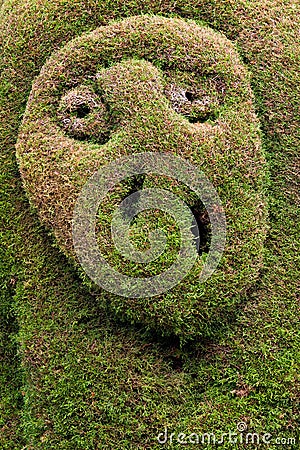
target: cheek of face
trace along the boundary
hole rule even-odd
[[[223,308],[234,307],[258,276],[266,231],[266,212],[263,190],[265,161],[261,146],[258,121],[255,115],[248,76],[232,43],[223,36],[206,27],[182,20],[157,17],[132,17],[77,38],[52,56],[33,85],[17,144],[17,154],[25,188],[43,223],[52,230],[63,252],[78,265],[72,234],[72,220],[76,202],[85,184],[96,171],[123,156],[146,152],[173,154],[200,168],[217,191],[225,212],[227,224],[227,243],[218,269],[203,283],[199,280],[213,241],[211,218],[205,205],[178,177],[155,173],[136,173],[116,183],[99,205],[95,229],[99,249],[113,269],[129,277],[154,277],[174,264],[180,248],[180,230],[172,214],[155,208],[139,212],[139,194],[130,207],[139,213],[133,217],[128,237],[139,252],[147,252],[151,247],[151,237],[158,228],[166,234],[165,249],[155,260],[143,264],[136,261],[127,261],[112,237],[111,224],[114,211],[125,198],[140,190],[159,188],[170,192],[188,205],[194,216],[198,232],[193,234],[194,221],[191,225],[191,240],[195,241],[198,255],[193,268],[178,285],[156,297],[129,298],[107,293],[112,310],[116,313],[168,333],[191,336],[202,333],[204,323],[222,313]]]

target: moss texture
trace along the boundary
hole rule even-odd
[[[100,294],[100,302],[107,301],[118,314],[134,323],[144,322],[150,327],[166,334],[174,333],[185,339],[205,334],[210,320],[222,322],[226,306],[235,306],[256,279],[261,266],[263,245],[266,229],[263,193],[264,163],[248,77],[232,44],[227,39],[208,28],[180,20],[155,17],[134,17],[124,21],[104,27],[73,41],[49,59],[33,86],[18,140],[17,152],[26,189],[43,222],[53,229],[59,243],[67,255],[74,256],[72,237],[72,216],[79,193],[91,175],[100,167],[122,156],[147,151],[173,154],[184,158],[200,168],[215,187],[224,206],[227,223],[227,240],[222,262],[211,278],[203,283],[198,282],[204,260],[201,254],[192,272],[174,289],[161,296],[147,299],[133,299]],[[100,215],[106,218],[98,221],[100,247],[118,270],[134,277],[144,273],[149,276],[165,269],[176,255],[170,244],[163,257],[144,267],[124,259],[119,261],[110,236],[110,214],[116,202],[127,194],[130,188],[127,184],[109,195]],[[167,187],[188,203],[194,209],[201,206],[174,179],[161,181],[154,175],[145,177],[141,187]],[[181,106],[183,114],[176,112],[179,107],[176,100],[182,90],[194,98]],[[154,220],[147,214],[139,222],[149,227]],[[169,239],[176,243],[176,232],[170,232]]]
[[[173,432],[206,432],[235,430],[237,421],[246,421],[249,430],[272,433],[273,437],[297,437],[299,414],[299,317],[297,291],[299,272],[298,170],[299,114],[299,47],[295,39],[295,31],[299,26],[299,6],[292,1],[252,2],[231,1],[171,2],[130,2],[126,4],[119,2],[24,1],[2,1],[1,18],[1,53],[1,234],[4,244],[1,248],[1,390],[1,447],[9,449],[30,448],[39,449],[160,448],[155,437],[166,426]],[[203,21],[235,42],[250,73],[256,108],[263,131],[263,142],[270,169],[269,201],[270,227],[261,277],[248,295],[246,303],[226,316],[227,323],[209,327],[209,337],[193,343],[191,347],[180,348],[176,340],[159,340],[127,325],[122,326],[101,309],[92,292],[87,293],[66,260],[51,243],[51,239],[30,211],[22,188],[14,157],[18,130],[33,80],[51,53],[84,31],[91,31],[111,20],[148,12]],[[239,448],[236,444],[225,443],[223,448]],[[18,342],[18,357],[14,355],[16,338]],[[273,441],[269,448],[279,448]],[[174,449],[183,447],[175,442]]]

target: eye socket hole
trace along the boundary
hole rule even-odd
[[[188,91],[185,92],[185,98],[186,96],[187,100],[191,102],[195,99],[194,94]]]
[[[58,108],[57,114],[58,122],[68,136],[80,140],[87,140],[96,142],[101,145],[107,143],[110,137],[111,126],[109,114],[107,108],[102,99],[92,86],[81,85],[69,91],[61,98]]]
[[[170,102],[173,109],[177,113],[186,117],[190,123],[196,124],[199,123],[204,123],[208,121],[215,121],[218,116],[217,105],[218,107],[218,102],[214,95],[206,94],[203,90],[189,86],[183,87],[174,83],[170,83],[165,89],[165,94]]]
[[[82,104],[83,105],[79,105],[76,109],[76,116],[79,118],[83,118],[87,116],[91,111],[90,107],[88,105]]]

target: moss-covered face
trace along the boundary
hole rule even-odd
[[[70,257],[74,258],[71,221],[76,201],[83,186],[96,170],[121,156],[144,152],[163,152],[177,155],[198,166],[216,188],[225,210],[227,223],[227,245],[220,265],[211,278],[204,283],[198,281],[209,246],[210,224],[204,207],[187,188],[176,180],[154,174],[132,178],[119,184],[104,201],[99,209],[97,235],[101,251],[116,269],[133,277],[154,275],[172,264],[178,251],[179,235],[177,226],[168,215],[159,211],[138,215],[132,226],[132,239],[138,249],[145,250],[149,247],[148,232],[158,227],[164,228],[168,236],[166,252],[153,262],[143,265],[125,260],[114,247],[110,234],[111,215],[118,204],[128,195],[141,188],[159,187],[170,190],[186,202],[195,213],[202,236],[198,259],[192,272],[177,287],[156,298],[133,299],[107,294],[110,307],[122,317],[160,329],[166,334],[173,333],[185,337],[203,333],[207,320],[216,319],[226,308],[237,304],[241,297],[255,280],[259,271],[266,228],[265,207],[263,198],[264,162],[248,77],[233,46],[227,39],[208,28],[180,20],[145,16],[132,18],[100,28],[73,41],[51,57],[34,83],[18,140],[17,153],[25,188],[42,221],[53,230],[60,248]]]

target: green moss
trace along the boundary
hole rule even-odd
[[[164,3],[142,2],[90,2],[34,1],[28,2],[4,1],[1,12],[2,65],[1,76],[1,214],[3,218],[1,256],[2,311],[8,324],[2,330],[7,336],[12,332],[10,303],[17,285],[14,309],[18,319],[20,352],[26,376],[24,389],[23,432],[28,448],[159,448],[155,436],[167,426],[173,432],[204,432],[236,430],[236,422],[246,421],[251,430],[271,433],[275,436],[296,437],[299,416],[297,402],[299,387],[299,319],[296,293],[299,276],[298,252],[299,240],[297,181],[299,128],[299,50],[294,31],[298,27],[299,7],[293,2],[280,0],[271,2],[212,1]],[[189,348],[180,349],[174,340],[160,342],[139,330],[118,324],[102,311],[92,293],[87,294],[70,266],[51,243],[51,238],[44,232],[35,216],[30,214],[14,162],[14,149],[21,117],[26,104],[32,81],[53,51],[82,32],[107,24],[108,20],[141,13],[176,15],[203,20],[237,42],[240,52],[250,71],[256,108],[263,131],[263,142],[270,169],[269,201],[270,227],[262,276],[248,295],[246,303],[227,316],[227,327],[210,327],[210,339],[196,342]],[[7,381],[15,365],[4,363],[1,387],[2,408],[1,447],[6,448],[20,448],[22,439],[17,423],[20,378],[10,385]],[[3,350],[7,363],[13,357],[4,338]],[[233,444],[225,444],[223,448],[233,448]]]
[[[258,126],[251,100],[252,96],[247,75],[230,41],[206,27],[199,27],[194,22],[145,16],[132,18],[99,29],[71,42],[63,49],[51,57],[34,83],[19,136],[17,152],[25,187],[43,222],[54,231],[60,245],[67,255],[75,257],[73,252],[71,220],[77,198],[91,174],[107,163],[119,157],[149,150],[184,157],[202,170],[217,190],[225,209],[227,224],[227,242],[222,263],[210,280],[203,283],[197,281],[203,267],[203,260],[200,255],[192,274],[170,292],[151,300],[110,297],[109,304],[122,317],[138,323],[143,322],[165,334],[175,333],[184,338],[206,333],[211,318],[222,322],[222,307],[233,306],[241,300],[241,296],[255,281],[261,266],[263,243],[266,230],[263,191],[264,158],[261,149]],[[132,277],[139,276],[142,270],[153,276],[170,264],[179,248],[167,249],[164,258],[159,259],[150,267],[118,260],[116,252],[107,252],[113,247],[109,234],[110,221],[105,225],[100,221],[99,247],[110,256],[118,270]],[[192,96],[192,101],[187,98],[179,111],[174,95],[180,95],[182,91]],[[143,187],[161,187],[160,180],[145,176]],[[175,193],[193,207],[191,195],[183,195],[182,189],[177,189]],[[165,187],[175,191],[177,179],[165,183]],[[63,102],[65,114],[57,113],[57,105]],[[121,200],[127,192],[119,188],[118,196]],[[215,115],[215,120],[209,120],[202,113]],[[144,224],[150,226],[149,215],[144,218]],[[67,121],[69,125],[65,135],[62,131]],[[105,294],[101,291],[100,302]],[[111,209],[109,197],[107,208]],[[94,78],[94,89],[90,84]],[[158,60],[159,70],[155,68]]]

